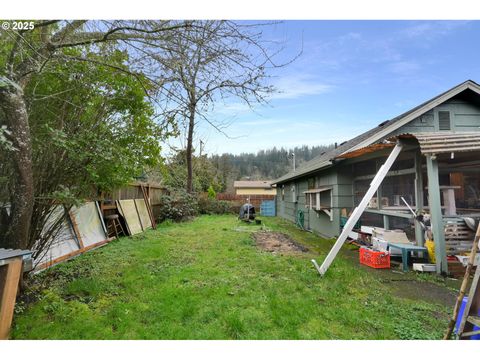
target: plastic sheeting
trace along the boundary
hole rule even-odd
[[[70,223],[65,216],[65,209],[61,206],[57,206],[52,212],[44,227],[44,232],[48,231],[51,226],[58,221],[60,217],[64,217],[57,233],[55,237],[46,251],[42,251],[40,255],[36,256],[34,263],[34,267],[41,266],[50,263],[59,258],[79,250],[80,249],[80,245],[74,233]]]
[[[95,202],[89,202],[78,208],[72,208],[72,215],[79,231],[84,246],[87,247],[106,240],[107,238],[104,228],[102,223],[103,221],[100,214]]]

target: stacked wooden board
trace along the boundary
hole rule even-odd
[[[46,249],[33,249],[36,253],[34,264],[34,270],[38,271],[78,255],[91,249],[104,245],[114,238],[108,238],[106,226],[102,212],[97,202],[92,201],[84,204],[78,207],[73,207],[69,212],[62,206],[56,207],[47,221],[44,229],[47,229],[57,221],[61,221],[59,229]],[[129,200],[117,200],[117,206],[118,212],[123,219],[126,229],[127,235],[134,235],[153,227],[154,223],[153,214],[149,204],[143,199],[131,199]]]
[[[447,255],[461,255],[467,252],[470,252],[472,245],[475,233],[468,227],[463,219],[459,217],[444,217],[445,225],[445,240]]]

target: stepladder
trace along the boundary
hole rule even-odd
[[[472,247],[466,268],[465,273],[454,308],[452,317],[448,325],[447,330],[444,336],[444,340],[450,340],[455,324],[458,323],[458,328],[456,330],[456,339],[470,339],[470,337],[475,335],[480,334],[473,326],[478,326],[480,329],[480,323],[478,315],[480,308],[480,297],[478,285],[480,274],[480,266],[478,266],[471,282],[469,293],[462,315],[459,314],[460,310],[468,285],[475,262],[478,247],[480,239],[480,224],[479,222],[473,242]],[[460,321],[458,322],[457,321],[457,320],[460,315]]]
[[[480,335],[480,318],[479,314],[480,306],[480,290],[479,286],[480,272],[480,266],[477,266],[476,270],[474,274],[467,300],[464,310],[460,319],[459,325],[456,334],[456,339],[462,340],[465,339],[469,339],[473,336]]]

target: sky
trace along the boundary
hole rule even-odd
[[[479,45],[480,21],[344,21],[316,20],[312,21],[284,21],[263,30],[265,39],[277,41],[284,49],[277,58],[278,62],[287,61],[301,54],[293,63],[276,71],[270,81],[279,91],[271,96],[268,104],[251,108],[233,98],[226,104],[218,104],[209,117],[215,121],[231,123],[225,130],[227,137],[205,123],[200,125],[196,137],[196,146],[198,151],[200,138],[204,143],[204,153],[213,154],[251,152],[274,147],[290,148],[301,145],[319,145],[343,142],[385,121],[394,117],[468,79],[480,82]],[[178,139],[169,143],[179,146]]]

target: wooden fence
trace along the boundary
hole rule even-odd
[[[216,197],[218,201],[219,200],[229,201],[242,203],[242,204],[247,202],[248,201],[258,210],[256,211],[260,211],[260,204],[265,200],[273,200],[275,199],[275,195],[239,195],[227,193],[219,193]]]
[[[105,199],[112,200],[119,200],[140,199],[144,198],[142,190],[142,185],[144,187],[148,198],[152,207],[153,213],[155,217],[158,217],[159,211],[160,201],[163,194],[168,194],[168,190],[164,187],[157,185],[146,183],[133,183],[119,189],[115,191],[110,194],[105,194]]]

